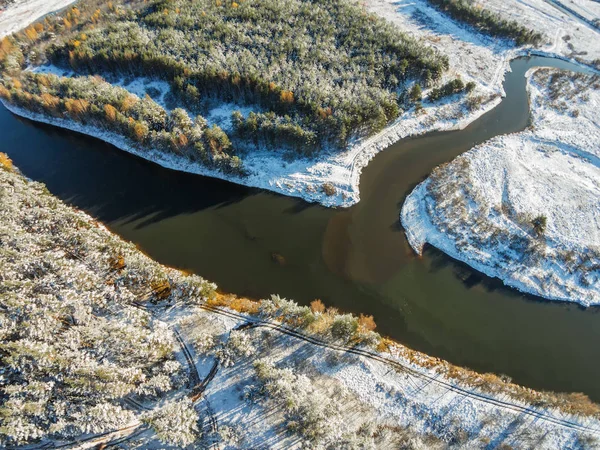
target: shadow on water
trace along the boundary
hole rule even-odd
[[[274,292],[306,304],[316,298],[345,311],[374,315],[380,331],[416,349],[473,369],[508,374],[517,382],[536,388],[564,391],[583,391],[600,402],[600,347],[599,308],[584,310],[576,305],[542,301],[507,288],[499,281],[482,275],[430,246],[418,259],[407,244],[398,214],[406,195],[438,165],[449,160],[493,136],[523,130],[530,120],[523,74],[531,67],[543,65],[571,68],[567,62],[542,58],[516,59],[505,82],[507,97],[500,105],[462,131],[435,133],[398,142],[375,158],[361,177],[361,203],[344,210],[327,209],[298,200],[209,178],[170,171],[120,151],[95,139],[17,118],[0,107],[0,151],[6,152],[28,177],[45,183],[53,194],[95,216],[121,236],[136,243],[152,257],[165,264],[190,270],[218,283],[223,290],[261,299]]]

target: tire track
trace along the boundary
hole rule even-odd
[[[580,432],[585,432],[600,436],[600,430],[592,427],[556,417],[549,414],[532,408],[496,398],[459,386],[445,380],[418,370],[398,361],[364,349],[326,342],[318,338],[310,336],[288,327],[274,322],[263,320],[200,303],[199,307],[211,312],[238,320],[244,320],[245,324],[242,329],[261,327],[268,328],[317,346],[337,351],[351,353],[372,360],[380,362],[411,375],[442,387],[459,395],[499,408],[522,414],[565,428]]]
[[[174,327],[172,329],[177,340],[181,348],[189,368],[190,378],[192,388],[201,384],[201,380],[196,366],[190,351],[189,350],[179,331]]]

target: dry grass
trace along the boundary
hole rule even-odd
[[[209,306],[222,307],[227,307],[241,313],[256,314],[259,312],[260,302],[244,298],[238,297],[232,294],[228,294],[216,293],[215,297],[206,301]]]
[[[159,281],[153,282],[152,281],[151,286],[153,293],[154,298],[158,300],[167,300],[171,295],[172,289],[171,285],[168,280]]]
[[[360,315],[358,320],[359,330],[359,331],[364,332],[370,332],[375,330],[376,328],[376,324],[372,315],[368,316],[361,314]]]
[[[410,349],[388,339],[382,339],[378,347],[378,351],[388,351],[393,354],[398,354],[412,363],[419,366],[434,370],[463,384],[494,394],[505,394],[516,400],[528,403],[534,406],[553,407],[570,414],[600,418],[600,405],[591,401],[588,396],[582,393],[559,393],[543,391],[538,391],[512,383],[505,377],[491,373],[482,374],[469,369],[453,365],[443,360]]]

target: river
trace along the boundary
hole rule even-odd
[[[573,69],[577,67],[563,61],[539,57],[513,60],[505,85],[507,96],[500,105],[463,130],[431,134],[398,142],[379,154],[362,173],[360,203],[349,209],[329,209],[300,200],[209,178],[171,171],[132,156],[96,139],[18,118],[0,106],[0,151],[6,152],[29,178],[45,183],[54,195],[96,217],[113,231],[136,244],[159,262],[193,272],[217,283],[222,290],[259,299],[275,293],[305,304],[316,298],[341,310],[374,315],[379,331],[415,349],[479,371],[506,374],[516,382],[537,389],[584,392],[600,402],[600,308],[583,309],[577,305],[546,301],[514,291],[429,247],[420,259],[409,248],[399,221],[399,212],[406,195],[436,167],[494,136],[523,130],[529,123],[529,112],[524,74],[530,67],[547,66]]]

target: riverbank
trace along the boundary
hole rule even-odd
[[[86,215],[64,205],[39,185],[15,172],[9,160],[3,157],[0,178],[4,204],[0,224],[7,240],[0,255],[4,287],[13,300],[1,314],[18,318],[19,328],[5,328],[1,344],[19,362],[29,347],[37,352],[29,357],[27,368],[9,368],[4,379],[11,386],[16,376],[26,379],[28,387],[10,393],[10,400],[2,406],[14,408],[6,421],[32,431],[15,435],[23,444],[35,441],[64,443],[72,439],[101,443],[100,432],[126,440],[134,437],[146,447],[160,446],[161,430],[171,430],[171,443],[218,443],[252,449],[268,441],[271,448],[294,448],[309,440],[314,445],[362,445],[377,448],[411,444],[419,448],[436,448],[451,444],[474,446],[542,442],[546,448],[560,448],[595,442],[600,429],[598,406],[581,397],[535,392],[489,374],[480,375],[410,350],[374,334],[370,320],[340,314],[317,303],[308,309],[275,296],[260,302],[214,293],[215,285],[157,264]],[[88,399],[82,402],[62,387],[62,366],[78,365],[77,376],[88,376],[82,370],[89,367],[93,376],[107,376],[100,368],[113,367],[108,399],[98,398],[93,383],[80,392]],[[164,365],[141,367],[137,375],[115,367],[124,358],[147,358],[145,342],[159,342]],[[46,414],[62,401],[74,402],[82,414],[58,416],[62,427],[47,428]],[[57,378],[39,398],[38,369],[45,367],[45,374]],[[24,397],[38,403],[37,414],[18,406]],[[290,393],[300,410],[280,406]],[[46,356],[61,357],[61,366],[45,366]],[[35,305],[40,314],[26,315],[22,303]],[[176,427],[163,417],[166,411],[181,419]],[[3,422],[4,440],[15,429]],[[143,326],[151,326],[155,335],[144,336]],[[140,336],[122,348],[122,338]],[[186,417],[199,417],[198,428]],[[94,305],[78,300],[81,294]],[[94,328],[104,332],[89,335]]]
[[[420,254],[426,242],[484,273],[522,291],[550,299],[576,302],[584,306],[600,304],[600,204],[598,200],[600,192],[600,127],[596,116],[600,103],[600,82],[599,77],[545,69],[529,72],[528,81],[532,112],[532,126],[530,130],[493,139],[434,171],[431,177],[416,188],[407,199],[402,209],[401,219],[411,246]]]

